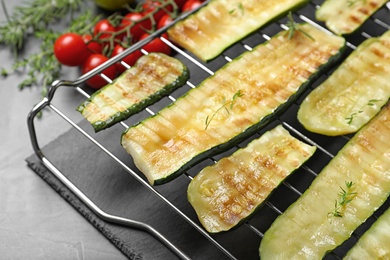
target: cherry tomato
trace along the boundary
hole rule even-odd
[[[73,33],[67,33],[60,35],[56,40],[54,44],[54,54],[57,59],[61,64],[69,66],[78,66],[82,64],[89,54],[87,47],[83,39],[80,35]]]
[[[145,44],[142,48],[145,50],[150,53],[151,52],[160,52],[169,55],[171,54],[171,48],[166,44],[158,37]],[[141,36],[140,40],[142,40],[148,37],[150,35],[146,33]],[[167,38],[169,37],[165,34],[163,34],[162,37]]]
[[[135,50],[135,51],[126,56],[121,60],[126,63],[130,66],[133,66],[139,58],[143,55],[141,51],[139,50]],[[115,46],[113,50],[112,57],[113,57],[123,52],[123,51],[127,49],[119,44]],[[126,67],[119,62],[116,65],[116,69],[121,73],[123,73],[126,69]]]
[[[163,4],[161,1],[151,0],[147,0],[142,6],[143,14],[146,15],[152,12],[153,12],[153,16],[155,21],[159,21],[162,17],[168,13],[173,11],[173,7],[172,5],[168,5],[162,8]],[[158,9],[158,11],[155,10]]]
[[[182,8],[182,12],[187,12],[192,10],[196,8],[202,4],[202,1],[198,0],[190,0],[188,1],[184,4]]]
[[[181,10],[184,4],[185,4],[187,0],[174,0],[174,1],[180,10]]]
[[[149,30],[152,28],[152,24],[149,18],[142,21],[140,21],[144,16],[142,13],[134,12],[125,15],[120,24],[118,27],[118,31],[122,31],[123,30],[125,32],[120,33],[119,38],[122,41],[124,37],[129,36],[127,33],[126,27],[130,28],[129,33],[130,31],[130,35],[132,38],[133,42],[137,41],[145,31],[145,30]]]
[[[102,19],[94,26],[94,30],[93,31],[94,35],[98,35],[99,39],[104,39],[110,37],[116,30],[114,26],[106,19]]]
[[[90,34],[86,34],[82,36],[82,37],[84,41],[86,45],[87,43],[87,48],[90,53],[102,53],[102,45],[97,42],[92,40],[93,39],[91,35]]]
[[[168,14],[166,14],[158,21],[157,25],[157,29],[163,28],[164,27],[173,22],[173,18]]]
[[[82,66],[81,69],[82,74],[84,74],[92,70],[107,61],[108,59],[107,57],[101,54],[91,54],[85,61]],[[87,85],[94,89],[99,89],[104,86],[108,84],[106,80],[101,77],[100,75],[95,75],[86,81]],[[115,66],[111,66],[107,68],[101,72],[111,79],[114,79],[116,75],[116,70]]]

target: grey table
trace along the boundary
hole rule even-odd
[[[1,78],[0,89],[1,102],[0,153],[0,259],[125,259],[124,255],[88,222],[49,186],[31,170],[27,166],[24,160],[33,153],[26,122],[27,115],[33,106],[41,100],[40,88],[34,87],[20,91],[17,86],[23,77],[23,73],[11,75],[6,78]],[[54,131],[49,128],[42,127],[42,137],[40,141],[42,146],[54,139],[61,134],[58,130]],[[9,49],[2,47],[0,53],[1,67],[10,68],[14,59]],[[70,91],[57,100],[58,104],[66,104],[69,109],[74,108],[79,102]],[[71,127],[52,113],[48,112],[44,114],[45,120],[55,122],[64,132]],[[10,14],[15,6],[20,5],[26,1],[16,0],[7,2],[7,8]],[[29,41],[26,47],[26,53],[36,50],[38,45],[37,41]],[[67,69],[64,76],[71,78],[77,77],[78,73],[77,69]],[[6,20],[2,9],[0,15],[1,23]]]

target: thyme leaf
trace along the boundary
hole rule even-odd
[[[231,100],[227,101],[225,97],[223,97],[222,104],[211,116],[208,115],[205,120],[205,130],[207,130],[211,122],[214,118],[221,110],[225,109],[225,110],[229,115],[231,110],[232,110],[237,99],[238,98],[243,96],[244,94],[240,91],[242,90],[239,90],[232,96]]]
[[[363,4],[366,4],[366,0],[351,0],[347,1],[349,7],[353,6],[354,5],[358,2],[362,1]]]
[[[307,37],[314,41],[316,40],[309,34],[300,28],[300,25],[294,21],[292,14],[292,12],[289,12],[288,17],[287,27],[289,28],[287,32],[288,32],[288,37],[289,41],[294,35],[296,31],[298,31],[305,35]]]
[[[351,124],[356,116],[359,114],[363,113],[365,111],[363,110],[366,106],[372,106],[376,105],[374,104],[378,102],[382,100],[378,99],[372,99],[370,100],[369,100],[367,104],[362,108],[363,109],[358,111],[351,113],[351,115],[350,116],[345,118],[346,121],[347,119],[347,124]]]
[[[351,191],[353,188],[354,183],[351,181],[349,182],[345,181],[345,185],[346,187],[344,188],[340,186],[341,192],[339,192],[339,200],[335,200],[335,203],[333,211],[329,212],[328,215],[329,218],[334,217],[339,217],[339,218],[343,217],[343,210],[347,204],[351,202],[357,194],[356,192]]]

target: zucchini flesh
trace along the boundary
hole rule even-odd
[[[389,247],[390,239],[390,209],[387,209],[374,223],[363,235],[347,254],[344,258],[345,260],[362,259],[390,259],[390,245]]]
[[[133,158],[136,166],[147,178],[152,185],[166,182],[182,173],[190,166],[208,157],[232,146],[242,139],[252,134],[272,120],[274,116],[291,104],[315,77],[330,64],[341,56],[340,52],[345,45],[345,40],[341,37],[329,34],[308,24],[301,24],[300,28],[316,39],[314,41],[298,30],[290,40],[287,32],[283,32],[273,37],[267,42],[242,55],[226,65],[204,81],[198,86],[155,115],[144,120],[137,125],[131,127],[122,135],[121,144]],[[234,100],[234,107],[231,102],[239,91],[242,95]],[[213,118],[209,125],[205,128],[205,120]]]
[[[245,148],[238,150],[230,156],[222,159],[215,164],[205,168],[190,182],[187,192],[189,201],[195,210],[200,221],[207,231],[213,233],[229,230],[249,217],[254,213],[257,208],[261,206],[270,193],[288,176],[299,167],[314,154],[316,147],[308,145],[290,135],[289,132],[280,125],[275,128],[265,133],[259,138],[254,140]]]
[[[301,197],[276,219],[267,231],[260,244],[260,259],[321,259],[327,252],[332,250],[350,237],[353,231],[369,217],[385,202],[390,193],[390,105],[386,105],[378,115],[358,132],[339,152],[320,173]],[[329,214],[336,208],[335,202],[341,199],[341,188],[345,189],[345,182],[353,182],[354,184],[348,194],[357,193],[354,195],[345,197],[350,201],[339,209],[342,214],[341,218]]]
[[[324,22],[328,29],[339,35],[347,35],[352,33],[356,31],[368,18],[385,4],[388,0],[326,0],[320,7],[316,12],[316,19]]]
[[[273,20],[283,15],[290,10],[295,9],[309,1],[305,0],[281,0],[277,1],[261,0],[212,0],[209,4],[190,16],[176,24],[168,30],[169,37],[175,42],[188,50],[204,61],[211,60],[221,53],[226,48]]]
[[[333,136],[354,133],[379,112],[381,107],[385,105],[390,97],[390,31],[388,31],[380,37],[369,39],[364,42],[338,67],[334,73],[308,95],[302,103],[298,113],[298,119],[303,126],[310,131],[326,135]]]
[[[81,104],[77,109],[92,125],[95,131],[97,132],[115,124],[116,123],[125,119],[134,114],[139,112],[147,106],[156,102],[164,96],[169,94],[180,86],[184,85],[189,76],[188,68],[179,60],[161,53],[151,53],[141,57],[134,66],[127,70],[114,81],[96,92],[88,99]]]

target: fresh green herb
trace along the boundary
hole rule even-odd
[[[354,183],[351,181],[349,182],[345,181],[345,185],[346,187],[345,189],[340,186],[341,192],[339,192],[339,200],[335,200],[335,203],[334,210],[328,213],[328,217],[339,217],[339,218],[343,217],[343,210],[347,204],[351,202],[353,200],[357,193],[351,191],[353,188]]]
[[[16,54],[21,50],[29,33],[33,32],[33,33],[46,31],[47,27],[58,20],[63,18],[69,14],[72,20],[75,11],[79,10],[84,2],[83,0],[57,0],[53,1],[41,0],[35,0],[23,6],[16,7],[11,17],[9,16],[5,5],[4,0],[0,0],[8,23],[0,27],[0,44],[4,44],[11,47]]]
[[[356,116],[359,114],[363,113],[364,111],[364,110],[360,110],[356,112],[353,112],[350,116],[345,118],[347,120],[347,124],[351,124]],[[376,102],[382,101],[377,99],[372,99],[368,101],[368,103],[362,108],[364,109],[364,107],[369,106],[374,106]]]
[[[309,38],[314,41],[316,40],[309,34],[300,28],[300,25],[294,21],[293,17],[291,12],[289,12],[288,17],[287,27],[289,28],[288,31],[288,37],[289,41],[294,35],[296,31],[298,31],[302,33]]]
[[[236,12],[237,10],[241,11],[241,14],[244,14],[244,7],[242,3],[239,3],[237,7],[238,8],[235,8],[229,11],[229,14],[233,14],[238,12]]]
[[[15,61],[11,69],[8,70],[4,68],[1,69],[1,76],[7,76],[15,71],[26,70],[28,77],[18,85],[20,89],[34,85],[42,86],[41,92],[43,97],[46,95],[48,87],[54,80],[59,78],[61,70],[61,64],[58,62],[53,53],[53,45],[56,39],[59,37],[60,33],[47,28],[44,30],[35,31],[35,37],[41,41],[41,43],[39,51],[31,54],[24,58]],[[85,11],[85,13],[81,14],[78,18],[73,20],[67,31],[82,34],[90,30],[91,28],[100,18],[99,16],[95,16],[89,11]]]
[[[237,99],[238,98],[243,96],[243,92],[242,94],[241,90],[238,90],[233,96],[230,101],[227,101],[225,97],[223,97],[222,105],[213,113],[211,117],[209,116],[206,117],[205,124],[205,130],[207,130],[211,122],[218,113],[223,109],[225,109],[228,114],[230,114],[230,111],[228,110],[232,110],[235,103]]]
[[[349,7],[350,7],[356,4],[356,3],[361,1],[363,4],[366,4],[366,0],[351,0],[347,1]]]

